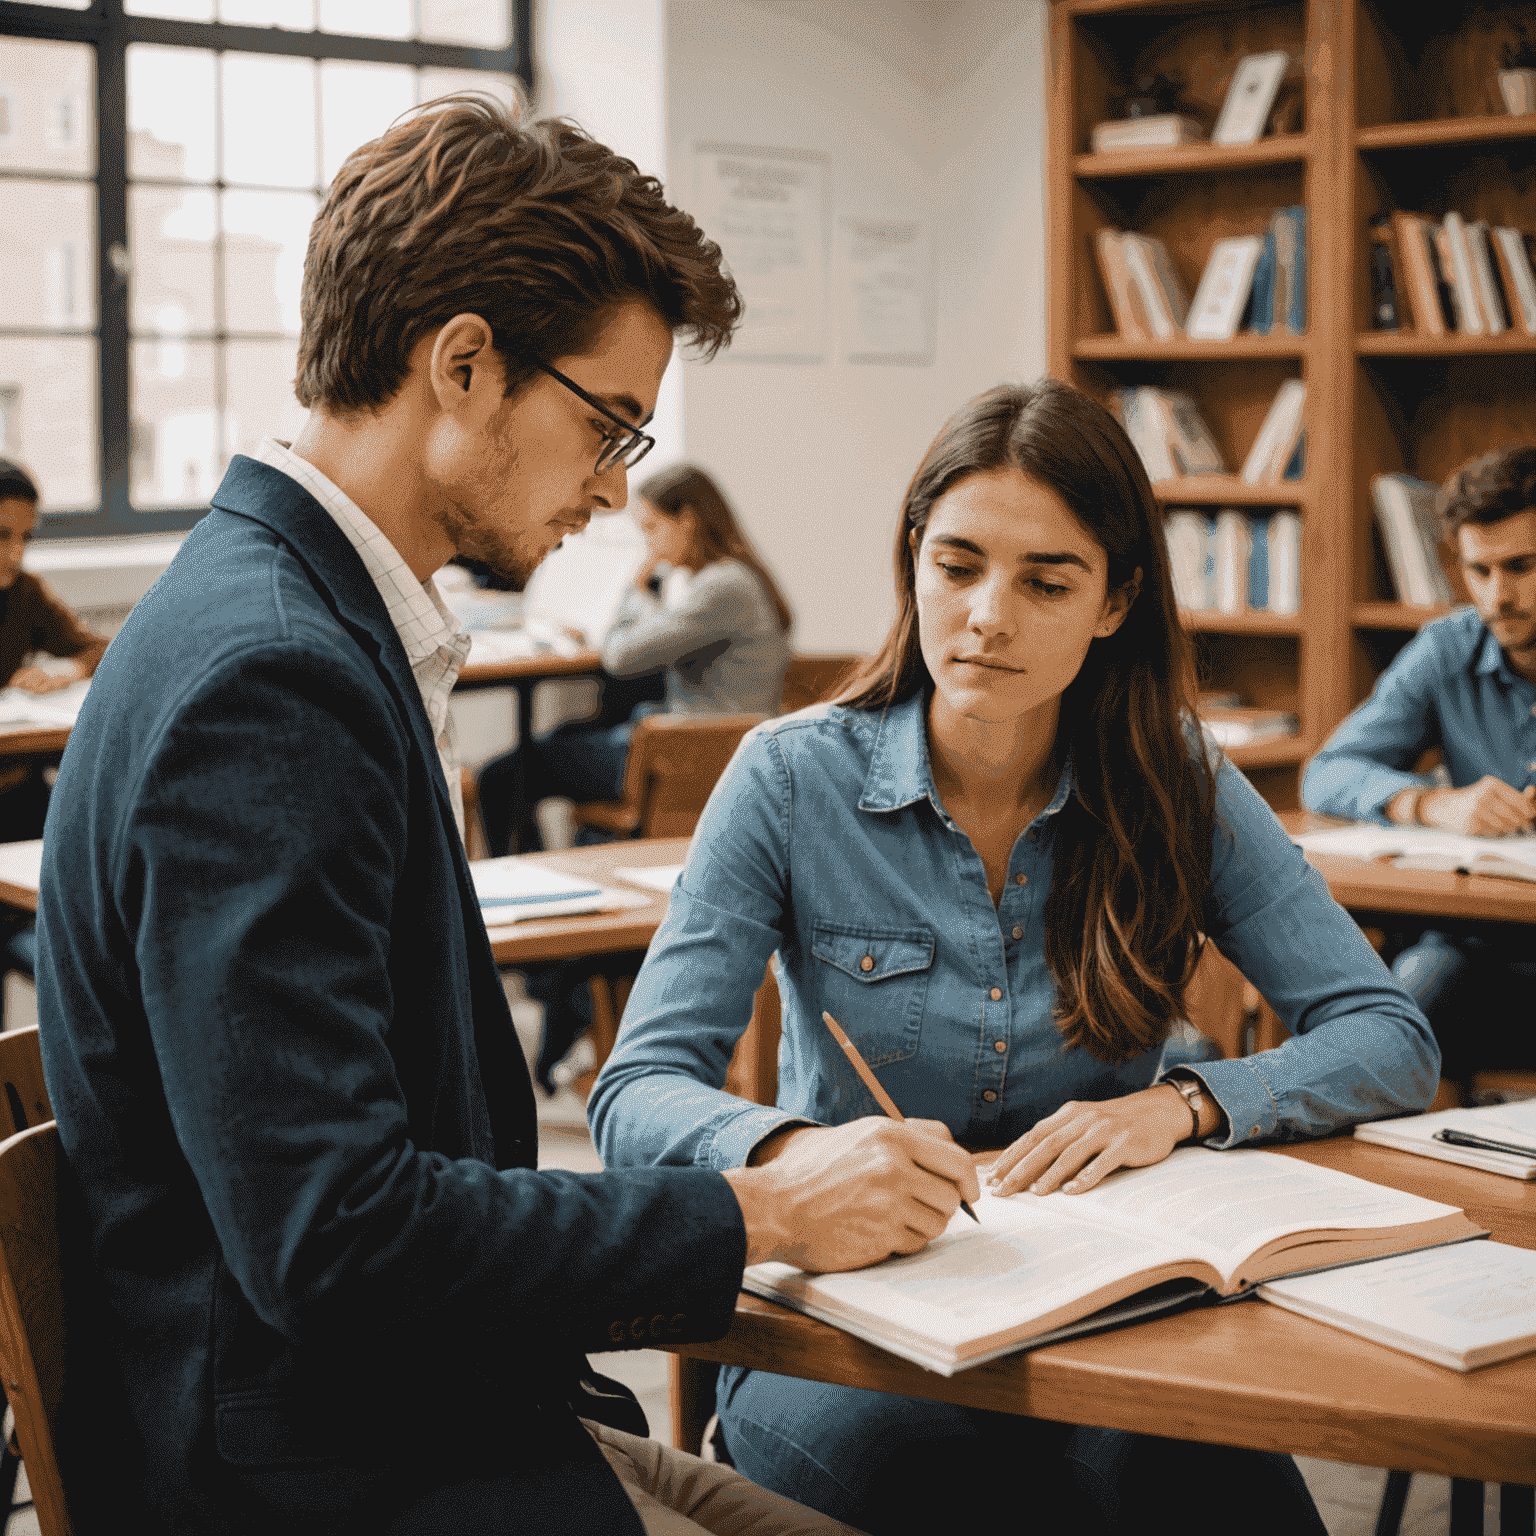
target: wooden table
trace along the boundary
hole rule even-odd
[[[532,700],[534,687],[542,681],[598,675],[602,670],[600,654],[596,650],[584,649],[568,657],[551,653],[490,663],[468,664],[462,669],[454,691],[474,691],[494,687],[512,686],[518,698],[518,741],[529,741],[532,736]]]
[[[70,726],[54,726],[0,732],[0,765],[18,761],[53,757],[62,753],[69,739]]]
[[[1336,901],[1363,920],[1409,917],[1490,922],[1536,923],[1536,882],[1450,872],[1398,869],[1386,862],[1310,853],[1305,856],[1324,876]],[[1348,824],[1306,812],[1285,812],[1279,818],[1290,834]]]
[[[1092,1337],[1061,1342],[942,1378],[823,1323],[758,1298],[741,1295],[731,1330],[717,1342],[684,1345],[673,1352],[688,1361],[734,1363],[812,1379],[1061,1421],[1312,1456],[1336,1461],[1516,1484],[1536,1483],[1536,1354],[1463,1375],[1257,1301],[1159,1318]],[[1372,1181],[1460,1206],[1500,1241],[1536,1249],[1536,1186],[1338,1137],[1279,1150],[1305,1161],[1341,1169]],[[678,1400],[690,1391],[685,1364]]]

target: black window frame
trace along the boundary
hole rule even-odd
[[[45,539],[181,532],[193,527],[206,510],[201,507],[134,507],[130,501],[130,334],[127,279],[117,272],[113,250],[131,252],[128,223],[127,48],[138,43],[327,60],[341,60],[463,70],[482,70],[517,76],[532,91],[531,0],[508,0],[512,39],[504,50],[440,43],[125,15],[122,0],[97,0],[85,11],[0,0],[0,36],[90,44],[96,51],[95,110],[96,129],[98,412],[100,505],[93,511],[64,511],[45,514],[38,532]]]

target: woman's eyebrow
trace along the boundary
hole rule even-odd
[[[1074,565],[1092,575],[1092,566],[1078,554],[1068,551],[1047,552],[1043,551],[1027,551],[1018,556],[1019,564]],[[958,535],[939,534],[931,536],[930,543],[971,553],[983,559],[987,558],[987,551],[974,541]]]

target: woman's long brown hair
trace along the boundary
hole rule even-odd
[[[742,531],[722,493],[705,471],[681,462],[650,476],[634,493],[671,518],[686,510],[693,514],[695,530],[694,560],[698,568],[724,558],[734,558],[751,569],[758,577],[776,611],[781,629],[787,632],[793,623],[793,612],[771,574]]]
[[[940,430],[908,488],[894,546],[898,616],[881,650],[846,686],[837,702],[854,709],[883,710],[934,686],[920,649],[912,532],[920,543],[936,501],[970,474],[1010,466],[1055,493],[1107,554],[1110,591],[1142,578],[1126,619],[1112,636],[1093,641],[1083,666],[1062,697],[1057,741],[1070,754],[1076,791],[1055,819],[1052,886],[1045,909],[1045,955],[1057,988],[1056,1020],[1066,1043],[1107,1062],[1126,1060],[1159,1044],[1184,1010],[1184,991],[1197,961],[1214,835],[1214,770],[1193,714],[1194,668],[1190,644],[1178,621],[1161,519],[1145,470],[1121,426],[1092,399],[1067,384],[1046,379],[1035,386],[998,386],[968,403]]]

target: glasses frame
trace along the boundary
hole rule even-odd
[[[629,434],[623,439],[607,439],[595,463],[594,473],[602,474],[621,461],[627,471],[638,464],[655,445],[655,438],[619,416],[557,369],[538,360],[533,360],[533,366],[553,378],[608,420]]]

